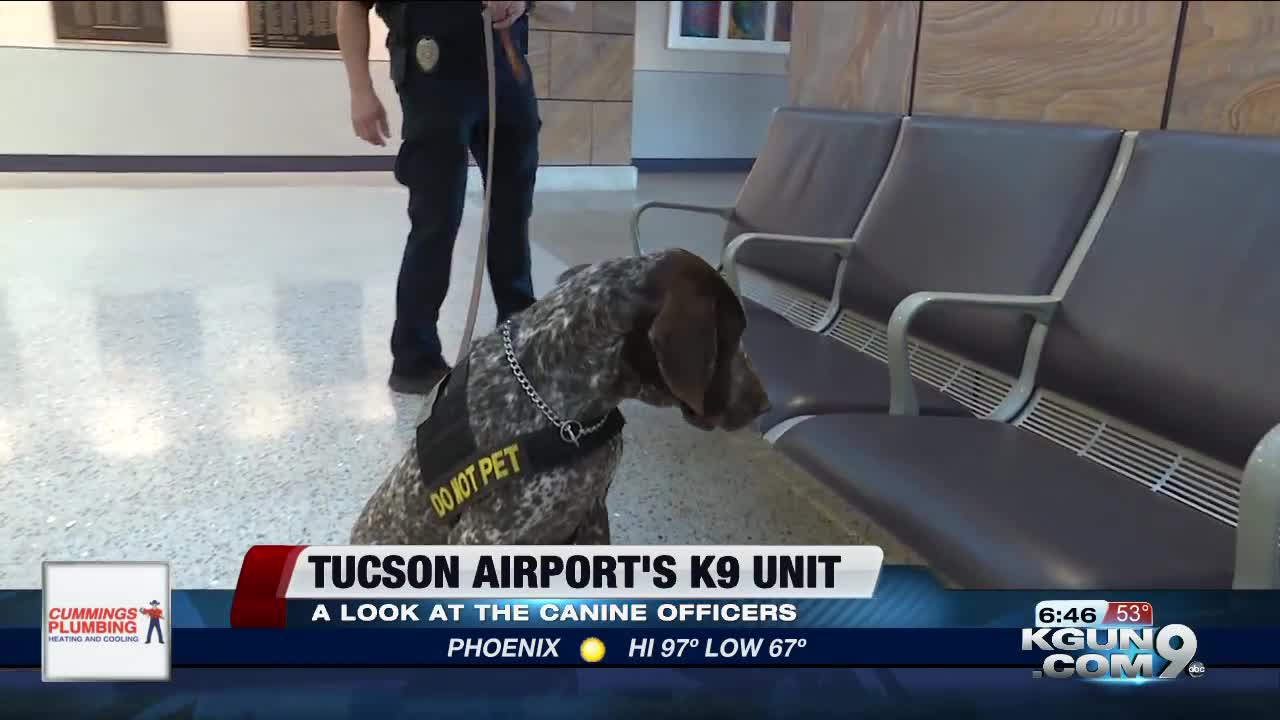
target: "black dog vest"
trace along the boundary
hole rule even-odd
[[[467,413],[468,357],[451,371],[434,390],[430,415],[416,430],[418,458],[423,481],[427,486],[432,507],[439,518],[455,521],[461,510],[473,504],[502,484],[518,482],[527,477],[565,465],[598,449],[621,432],[626,420],[615,407],[606,417],[602,426],[594,432],[581,436],[576,444],[565,439],[559,427],[550,425],[537,431],[511,437],[494,447],[478,448]],[[583,425],[594,425],[599,418]]]

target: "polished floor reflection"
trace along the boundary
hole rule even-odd
[[[333,177],[181,178],[4,179],[0,194],[0,587],[37,587],[43,559],[170,559],[179,588],[227,587],[234,583],[245,548],[254,543],[342,543],[363,501],[403,451],[420,409],[420,401],[388,392],[385,383],[395,275],[406,225],[402,192],[382,179]],[[675,413],[628,406],[627,451],[610,500],[618,543],[780,542],[839,543],[861,541],[859,526],[818,486],[754,435],[703,434],[684,425]],[[550,193],[539,196],[535,224],[535,283],[543,290],[565,266],[628,252],[627,212],[640,196],[731,203],[740,177],[644,177],[639,193]],[[441,330],[448,350],[460,337],[479,217],[473,204],[466,213]],[[715,251],[715,220],[662,217],[645,228],[660,246],[696,237],[707,252]],[[486,292],[480,327],[492,328],[493,306]]]

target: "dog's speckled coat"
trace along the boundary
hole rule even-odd
[[[567,271],[553,290],[513,320],[512,344],[529,380],[552,409],[565,418],[583,420],[602,416],[628,397],[661,407],[677,404],[667,391],[643,382],[627,371],[623,355],[625,339],[653,299],[644,297],[646,281],[662,261],[684,251],[675,250],[641,257],[627,257]],[[503,484],[462,513],[452,528],[432,510],[419,467],[415,442],[369,500],[354,526],[351,539],[354,544],[542,544],[553,543],[608,544],[610,537],[606,497],[623,448],[620,435],[601,448],[567,466],[514,483]],[[499,331],[476,340],[471,349],[467,398],[472,432],[480,448],[495,446],[516,435],[546,427],[548,422],[519,386],[507,365]]]

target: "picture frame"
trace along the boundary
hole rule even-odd
[[[127,46],[168,46],[170,42],[166,9],[164,0],[139,0],[103,3],[95,2],[54,0],[49,3],[55,41],[59,43],[97,43]]]
[[[795,3],[781,0],[757,0],[745,2],[732,0],[693,1],[672,0],[669,4],[669,18],[667,47],[671,49],[788,54],[790,47],[791,20]]]
[[[330,54],[340,52],[336,31],[336,4],[330,0],[249,0],[245,3],[247,19],[248,43],[250,51],[283,51],[302,54]]]

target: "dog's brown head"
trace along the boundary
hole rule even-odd
[[[695,255],[685,251],[665,252],[641,283],[640,304],[634,327],[623,342],[624,384],[630,397],[658,406],[680,405],[687,422],[704,430],[719,428],[730,430],[742,429],[770,408],[767,393],[740,345],[747,319],[738,297],[715,269]]]

